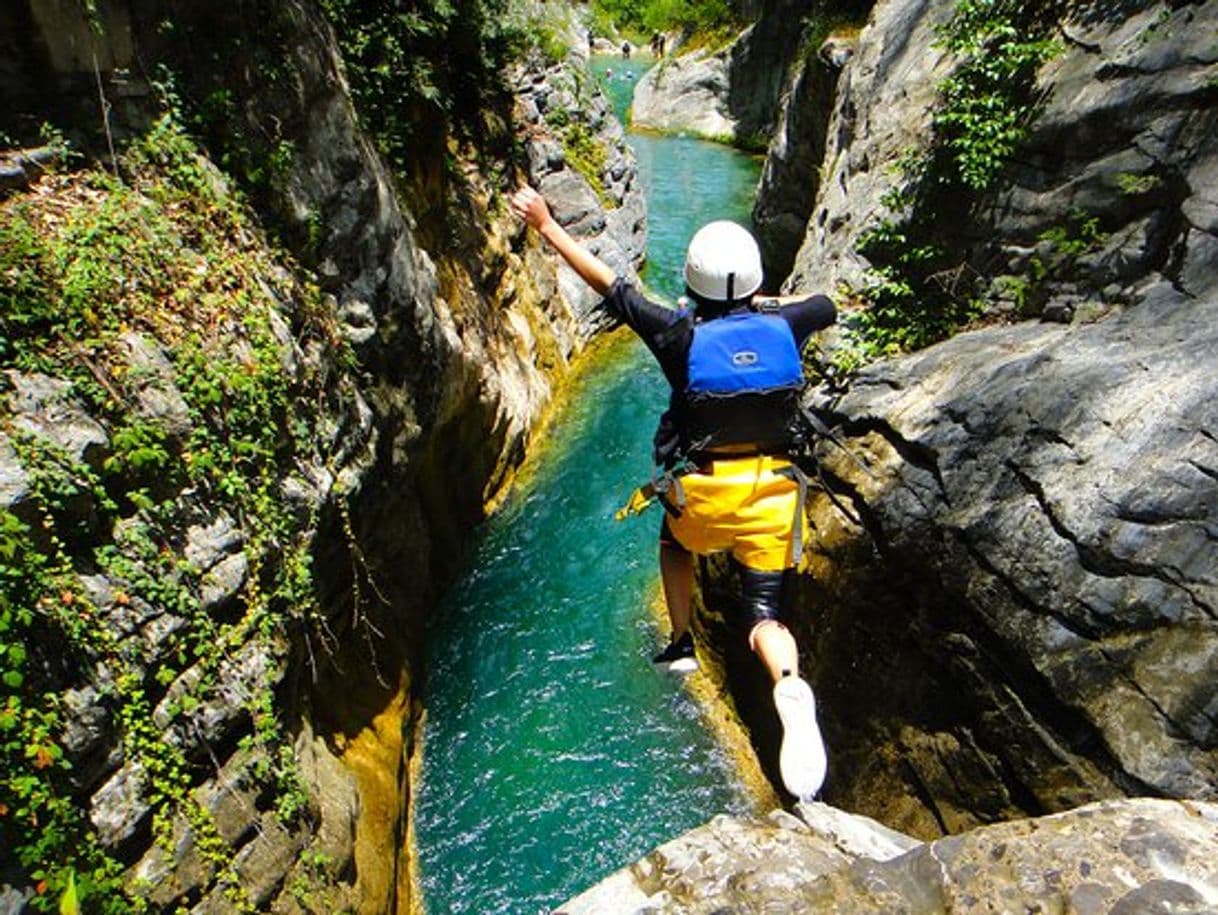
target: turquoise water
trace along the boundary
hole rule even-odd
[[[530,913],[547,911],[667,840],[722,812],[744,813],[751,803],[731,763],[704,729],[695,705],[676,680],[653,670],[648,660],[662,639],[648,608],[657,588],[655,539],[658,515],[616,524],[612,513],[650,469],[650,440],[656,417],[667,399],[667,386],[644,348],[633,339],[613,348],[577,382],[579,387],[550,430],[534,470],[487,525],[469,570],[440,606],[430,633],[423,762],[415,816],[422,888],[429,913]],[[632,136],[649,200],[649,285],[669,300],[680,293],[683,249],[694,229],[711,218],[747,219],[758,163],[731,150],[692,140]],[[593,68],[620,71],[622,61],[602,59]],[[623,96],[634,83],[618,79],[608,87]]]

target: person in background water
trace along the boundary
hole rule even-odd
[[[621,48],[622,59],[629,59],[631,55],[631,47],[629,41],[623,41]]]
[[[760,253],[751,233],[733,222],[712,222],[696,232],[689,245],[684,269],[688,306],[677,311],[652,302],[564,230],[539,192],[525,185],[512,196],[512,211],[551,245],[590,287],[604,297],[603,307],[640,336],[659,363],[673,391],[655,436],[655,463],[665,471],[631,498],[636,512],[657,497],[666,507],[659,535],[659,557],[663,589],[672,628],[671,642],[653,661],[681,673],[698,668],[690,627],[695,555],[729,551],[739,571],[748,644],[773,679],[773,699],[784,730],[778,765],[785,785],[797,798],[816,797],[826,776],[826,757],[811,687],[799,676],[797,644],[780,617],[784,587],[797,564],[806,526],[802,496],[807,482],[784,454],[790,446],[803,378],[799,351],[811,334],[835,322],[835,305],[824,295],[764,299],[756,295],[762,280]]]

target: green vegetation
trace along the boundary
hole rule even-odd
[[[545,121],[562,142],[566,162],[584,177],[606,207],[611,207],[615,205],[607,192],[602,178],[608,157],[606,149],[587,125],[562,108],[554,108],[546,113]]]
[[[954,16],[939,31],[939,44],[960,62],[939,87],[939,103],[932,119],[933,137],[926,151],[912,150],[898,165],[899,184],[882,201],[896,216],[879,221],[861,235],[858,248],[874,265],[872,282],[852,293],[869,305],[855,323],[853,348],[843,354],[840,367],[846,369],[881,355],[922,347],[944,338],[982,312],[978,278],[951,238],[963,212],[993,183],[1026,134],[1038,102],[1033,90],[1037,68],[1059,50],[1053,35],[1057,0],[1024,5],[1013,0],[959,0]]]
[[[593,28],[601,34],[623,33],[644,44],[655,31],[679,31],[702,36],[714,36],[738,31],[745,24],[736,13],[730,0],[622,0],[592,0]]]
[[[240,202],[227,194],[176,122],[167,116],[122,156],[120,178],[99,169],[44,179],[39,192],[0,205],[0,367],[67,379],[71,396],[108,430],[108,456],[95,467],[0,417],[28,479],[32,497],[18,509],[0,511],[0,845],[38,890],[35,909],[53,911],[61,898],[78,900],[82,912],[131,912],[147,908],[98,840],[74,785],[71,762],[63,744],[63,695],[91,680],[151,809],[153,835],[168,854],[182,823],[233,910],[251,910],[228,847],[193,789],[213,769],[184,751],[190,713],[218,697],[222,666],[244,645],[254,644],[267,660],[264,682],[243,684],[251,691],[243,710],[253,727],[243,744],[252,777],[274,787],[274,806],[287,824],[306,814],[304,796],[272,692],[292,640],[318,625],[307,536],[316,519],[295,517],[285,506],[277,484],[286,467],[317,459],[316,407],[341,386],[350,355],[317,290],[299,282],[266,247]],[[243,589],[222,617],[207,612],[201,602],[202,572],[187,561],[179,535],[190,513],[203,505],[236,521],[250,570]],[[186,430],[139,412],[136,394],[149,369],[133,365],[125,342],[133,332],[160,344],[189,416]],[[141,606],[182,623],[149,648],[138,634],[127,637],[114,619]],[[285,367],[286,334],[330,354],[319,364]],[[120,588],[104,599],[84,587],[80,575],[98,571]]]
[[[478,137],[485,127],[483,113],[504,99],[504,72],[509,62],[522,51],[527,39],[508,12],[508,0],[427,0],[404,7],[394,0],[322,0],[321,6],[332,23],[341,48],[356,107],[363,124],[396,169],[406,173],[417,160],[419,141],[435,142],[450,128],[467,137]]]
[[[1118,189],[1122,194],[1130,196],[1139,196],[1150,192],[1162,186],[1163,180],[1160,176],[1153,174],[1147,174],[1123,172],[1116,175],[1116,182]]]

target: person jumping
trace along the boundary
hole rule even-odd
[[[798,566],[805,533],[803,498],[807,482],[789,458],[803,380],[800,352],[809,335],[835,322],[836,308],[825,295],[764,298],[757,295],[762,279],[760,252],[750,232],[733,222],[715,221],[701,228],[689,243],[684,270],[688,306],[675,310],[652,302],[574,238],[554,219],[543,196],[527,185],[512,196],[512,211],[542,236],[587,284],[604,298],[603,308],[634,331],[654,355],[673,390],[655,436],[656,478],[633,495],[628,510],[638,511],[656,499],[666,508],[659,535],[659,560],[663,589],[672,630],[670,643],[653,661],[677,672],[698,667],[690,627],[695,555],[729,552],[739,570],[749,645],[773,679],[773,700],[784,730],[778,765],[786,788],[799,799],[815,798],[823,784],[827,763],[812,690],[799,675],[797,642],[779,618],[786,572]]]

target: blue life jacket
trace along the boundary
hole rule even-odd
[[[751,310],[729,314],[695,325],[688,360],[687,381],[681,402],[679,422],[687,454],[725,447],[755,446],[758,453],[781,451],[789,445],[804,379],[799,350],[789,324],[776,314]]]

